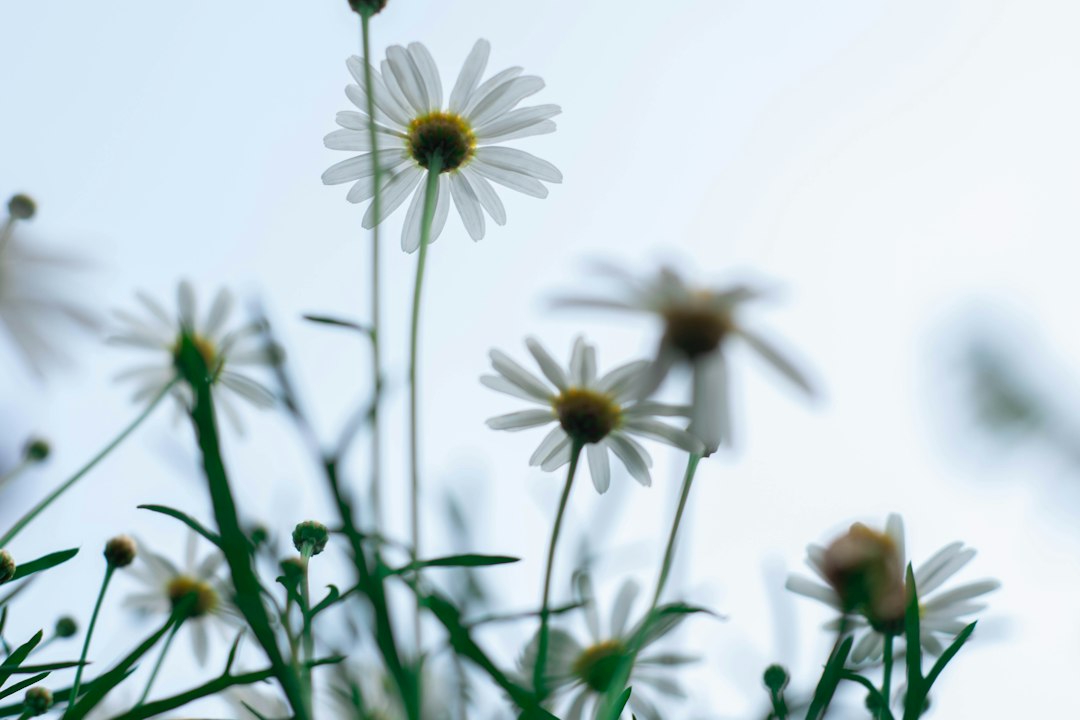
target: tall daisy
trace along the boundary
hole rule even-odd
[[[639,483],[645,486],[651,485],[651,457],[634,436],[657,440],[695,454],[702,450],[700,441],[687,431],[659,421],[657,417],[687,415],[689,408],[640,399],[640,388],[649,371],[649,361],[629,362],[598,377],[595,348],[579,337],[575,340],[568,369],[562,368],[535,338],[527,338],[526,345],[548,382],[543,381],[500,350],[491,350],[491,362],[497,374],[481,376],[481,382],[490,388],[522,399],[541,407],[497,416],[486,421],[492,429],[514,431],[555,424],[530,458],[530,464],[550,473],[571,461],[572,447],[577,443],[585,449],[594,486],[602,494],[610,485],[609,452],[613,453]]]
[[[920,608],[920,643],[927,652],[938,655],[944,650],[942,639],[948,642],[971,622],[969,616],[984,609],[986,605],[974,600],[1000,587],[1000,582],[994,579],[984,579],[963,584],[948,590],[941,590],[944,584],[972,560],[977,552],[960,542],[953,542],[939,550],[926,561],[913,569]],[[827,548],[812,543],[807,548],[807,564],[824,585],[800,575],[790,575],[785,586],[791,591],[819,601],[840,612],[845,609],[841,594],[835,586],[835,573],[831,572]],[[862,611],[847,618],[847,625],[859,636],[853,647],[851,658],[855,663],[881,659],[886,642],[879,621]],[[857,524],[858,532],[873,540],[871,533],[878,535],[875,544],[888,548],[896,557],[887,564],[899,574],[886,580],[903,588],[903,569],[906,565],[903,519],[897,514],[889,514],[883,534]],[[828,623],[825,628],[835,630],[841,626],[839,618]]]
[[[602,627],[588,579],[579,575],[578,581],[590,638],[582,644],[572,634],[560,629],[551,630],[548,657],[544,675],[547,686],[555,692],[574,695],[561,717],[565,720],[580,720],[593,716],[586,710],[609,690],[621,663],[631,658],[631,643],[641,629],[644,618],[631,627],[628,623],[631,610],[639,592],[639,586],[632,581],[625,582],[617,595],[607,629]],[[648,696],[649,691],[658,692],[670,699],[685,698],[685,692],[676,681],[665,675],[665,668],[677,667],[696,661],[695,657],[672,653],[644,653],[635,658],[631,678],[633,689],[629,703],[633,714],[642,720],[656,720],[673,715],[667,712],[661,714]],[[662,620],[655,622],[643,637],[639,650],[644,651],[672,631],[688,616],[684,613],[664,615]],[[520,671],[527,682],[533,678],[539,643],[535,635],[519,661]],[[663,707],[666,711],[670,700],[666,700]]]
[[[48,363],[65,360],[66,356],[60,349],[59,336],[67,328],[91,328],[96,324],[94,316],[83,307],[69,300],[65,287],[70,283],[72,270],[78,270],[80,264],[73,259],[28,247],[18,226],[32,219],[36,213],[36,203],[27,195],[16,195],[8,201],[8,216],[0,225],[0,323],[31,370],[40,375]]]
[[[163,556],[146,549],[144,543],[139,543],[140,550],[136,561],[130,568],[131,574],[142,583],[142,589],[128,596],[124,603],[136,612],[146,615],[167,615],[173,612],[182,601],[188,603],[188,613],[181,624],[190,632],[195,658],[205,664],[208,654],[211,630],[217,630],[224,636],[227,629],[239,624],[239,616],[230,599],[231,592],[226,582],[219,574],[225,559],[222,553],[215,550],[200,560],[197,556],[197,535],[189,533],[184,565],[179,567]]]
[[[731,428],[728,382],[728,354],[731,341],[737,339],[748,346],[808,395],[815,393],[811,384],[797,366],[760,335],[746,326],[738,316],[740,309],[748,302],[762,297],[757,289],[742,285],[711,289],[694,287],[688,284],[671,268],[664,267],[653,278],[639,279],[617,268],[603,266],[602,270],[621,284],[616,298],[578,297],[559,299],[561,305],[608,309],[652,314],[663,320],[664,330],[645,390],[652,392],[675,364],[682,363],[691,367],[693,374],[693,398],[690,430],[704,442],[708,453],[714,452],[721,444],[730,444]]]
[[[198,316],[196,299],[191,285],[186,281],[180,283],[177,296],[178,311],[174,316],[154,299],[141,292],[136,295],[146,314],[145,318],[119,309],[115,314],[125,327],[109,339],[110,343],[135,347],[155,353],[154,361],[137,366],[120,374],[117,379],[137,382],[134,400],[145,401],[155,397],[172,383],[174,395],[188,408],[193,401],[190,388],[176,381],[179,376],[178,361],[185,336],[197,347],[210,372],[213,386],[219,390],[227,390],[259,407],[274,406],[274,395],[262,384],[235,369],[256,366],[273,366],[277,353],[269,347],[258,323],[249,323],[228,330],[228,323],[233,305],[233,296],[226,290],[219,290],[203,318]],[[239,418],[226,392],[219,392],[214,396],[219,405],[234,424],[239,425]]]
[[[359,110],[339,112],[336,119],[341,128],[324,137],[327,148],[362,153],[331,166],[321,177],[326,185],[352,183],[346,199],[357,204],[373,198],[375,190],[375,155],[380,168],[381,217],[376,219],[374,206],[369,208],[361,223],[369,229],[396,210],[412,194],[402,234],[402,249],[411,253],[419,248],[427,172],[437,158],[440,175],[430,241],[442,233],[452,200],[471,238],[481,240],[485,233],[484,211],[499,225],[506,223],[506,212],[491,182],[542,199],[549,193],[543,182],[560,183],[563,176],[553,165],[522,150],[500,146],[507,141],[555,131],[555,123],[550,119],[562,111],[557,105],[516,106],[545,86],[540,77],[522,75],[522,67],[511,67],[481,82],[490,55],[490,43],[479,39],[468,56],[445,105],[438,68],[428,50],[421,43],[390,47],[380,69],[371,68],[372,88],[366,87],[364,61],[353,55],[346,64],[357,84],[346,87],[346,94]],[[377,126],[376,153],[369,138],[367,93],[373,93]]]

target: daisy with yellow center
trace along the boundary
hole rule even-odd
[[[553,165],[522,150],[499,146],[506,141],[553,132],[556,124],[550,119],[562,111],[556,104],[517,108],[522,101],[545,87],[540,77],[522,75],[522,68],[509,68],[481,82],[491,49],[488,42],[480,39],[469,54],[444,108],[442,83],[435,62],[423,44],[413,43],[407,47],[391,46],[379,69],[371,68],[372,87],[366,87],[364,60],[354,56],[346,64],[357,84],[346,87],[346,95],[359,110],[337,113],[340,129],[325,136],[326,148],[363,153],[333,165],[321,176],[325,185],[352,183],[346,199],[357,204],[371,199],[375,192],[377,155],[381,196],[380,217],[376,219],[374,205],[369,208],[361,224],[370,229],[394,212],[412,194],[402,234],[402,248],[410,254],[419,248],[429,168],[436,162],[439,172],[430,241],[436,239],[445,225],[452,200],[471,238],[481,240],[486,232],[485,213],[501,226],[506,222],[506,212],[491,182],[542,199],[549,192],[543,183],[561,183],[562,175]],[[370,92],[375,106],[376,139],[373,147],[369,130],[368,97]]]
[[[560,717],[566,720],[581,720],[594,716],[589,710],[611,687],[620,664],[629,659],[631,641],[640,630],[641,623],[629,627],[630,612],[639,592],[639,586],[632,581],[624,582],[616,597],[607,631],[602,628],[588,576],[580,575],[576,578],[590,639],[585,645],[563,629],[552,629],[544,676],[546,684],[556,695],[569,694],[574,696]],[[633,691],[630,698],[630,710],[641,720],[657,720],[675,715],[668,711],[671,700],[686,696],[681,687],[663,673],[664,667],[676,667],[693,662],[696,658],[680,654],[643,652],[635,661],[632,677]],[[668,615],[653,626],[643,638],[642,652],[675,629],[688,615],[681,613]],[[539,643],[536,635],[525,650],[519,662],[522,675],[529,682],[533,678]],[[666,696],[664,711],[662,716],[649,698],[650,689]]]
[[[178,312],[174,317],[159,303],[144,293],[136,295],[149,316],[145,318],[125,311],[116,311],[116,316],[126,327],[109,339],[111,343],[135,347],[156,353],[157,361],[135,367],[120,374],[117,379],[135,381],[138,385],[134,398],[139,403],[158,396],[167,387],[173,384],[173,393],[184,407],[190,407],[192,401],[190,388],[176,381],[179,375],[178,364],[185,340],[195,346],[205,362],[215,388],[227,390],[259,407],[271,407],[274,403],[274,395],[259,382],[234,369],[240,367],[271,366],[275,360],[273,351],[269,348],[256,322],[232,329],[227,328],[233,305],[232,294],[225,290],[219,290],[204,318],[199,319],[194,291],[189,283],[183,281],[178,288]],[[239,416],[227,393],[219,392],[216,396],[217,404],[234,425],[239,425]]]
[[[851,654],[851,662],[858,663],[881,660],[886,644],[883,632],[902,633],[903,600],[906,596],[903,575],[907,562],[905,555],[905,536],[902,518],[896,514],[889,514],[883,534],[859,524],[828,548],[813,544],[807,547],[807,564],[824,585],[800,575],[790,575],[785,586],[791,591],[822,602],[838,612],[854,611],[845,622],[859,635]],[[943,653],[942,639],[949,642],[970,623],[969,616],[986,608],[985,604],[974,600],[1000,587],[1000,582],[993,579],[973,581],[942,592],[937,591],[974,558],[976,551],[955,541],[941,549],[928,560],[914,568],[915,583],[921,610],[920,641],[924,650],[935,655]],[[837,618],[826,625],[826,629],[837,630],[841,625]],[[887,622],[890,614],[895,616],[899,624]],[[880,571],[886,571],[892,575],[879,577]],[[855,574],[844,571],[855,568]]]
[[[602,264],[597,271],[618,283],[619,296],[615,298],[587,297],[560,298],[559,305],[655,314],[663,323],[663,334],[647,382],[642,386],[645,392],[655,391],[675,364],[689,365],[693,374],[693,396],[690,430],[702,440],[708,454],[731,442],[732,430],[729,402],[727,354],[730,341],[738,338],[806,394],[814,396],[812,385],[795,364],[757,333],[749,329],[736,315],[744,304],[762,296],[756,288],[740,285],[715,289],[696,288],[689,285],[671,268],[663,267],[654,278],[639,279],[618,268]]]
[[[634,436],[660,441],[691,453],[701,453],[701,443],[686,430],[658,421],[657,417],[687,415],[689,408],[640,399],[640,387],[650,369],[647,361],[630,362],[598,377],[595,347],[578,338],[574,344],[568,369],[562,368],[536,339],[528,338],[526,344],[548,382],[542,380],[499,350],[491,350],[491,362],[497,374],[481,376],[481,382],[491,388],[541,406],[491,418],[487,423],[492,429],[515,431],[556,423],[531,457],[530,464],[550,473],[570,462],[574,444],[585,449],[594,486],[598,492],[605,493],[610,484],[609,452],[614,454],[641,485],[650,486],[652,458]]]
[[[144,586],[141,590],[128,596],[124,603],[139,614],[167,616],[181,606],[187,609],[181,626],[190,632],[196,660],[205,664],[209,651],[211,630],[217,629],[225,637],[225,631],[239,623],[239,618],[229,599],[229,591],[219,573],[224,563],[224,556],[218,551],[212,552],[201,560],[197,558],[197,535],[189,533],[184,567],[179,567],[163,556],[145,549],[145,543],[139,542],[140,550],[135,563],[130,567],[131,574]]]

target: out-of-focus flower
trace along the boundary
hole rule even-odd
[[[291,709],[286,701],[276,689],[268,684],[251,684],[229,688],[222,696],[233,712],[229,716],[241,720],[285,720],[292,717]]]
[[[550,119],[562,111],[556,104],[514,109],[520,102],[545,87],[540,77],[521,75],[522,69],[514,66],[481,83],[490,52],[489,42],[479,39],[466,60],[444,110],[443,91],[437,67],[428,50],[420,43],[390,47],[380,69],[371,68],[373,89],[366,86],[364,61],[354,55],[346,63],[357,84],[346,87],[346,95],[361,111],[339,112],[336,121],[343,128],[326,135],[325,144],[330,149],[364,153],[333,165],[321,176],[325,184],[353,183],[346,199],[358,204],[374,197],[375,171],[369,130],[367,92],[373,92],[376,111],[378,156],[381,179],[381,217],[376,219],[373,205],[361,221],[367,229],[389,216],[413,193],[402,233],[402,249],[411,253],[419,248],[428,167],[439,157],[440,173],[431,242],[439,236],[447,219],[451,197],[471,238],[479,241],[485,234],[484,210],[499,226],[506,222],[505,209],[490,182],[542,199],[549,193],[541,181],[559,184],[563,176],[553,165],[526,152],[497,145],[513,139],[553,132],[556,124]]]
[[[149,315],[145,319],[125,311],[116,311],[116,316],[127,326],[109,339],[110,343],[125,345],[151,351],[157,355],[157,361],[138,366],[121,373],[117,379],[138,382],[134,400],[142,402],[154,397],[178,377],[178,357],[185,337],[189,338],[202,356],[210,373],[213,387],[226,389],[259,407],[270,407],[275,403],[274,395],[259,382],[233,369],[256,366],[271,366],[278,360],[277,353],[269,348],[258,323],[249,323],[228,331],[227,325],[233,304],[232,294],[225,290],[219,291],[203,319],[198,319],[195,295],[190,283],[181,282],[178,289],[178,314],[174,317],[156,301],[144,293],[138,293],[137,298]],[[233,423],[239,426],[239,419],[227,393],[219,392],[214,397]],[[193,401],[190,387],[183,383],[176,383],[173,393],[188,409]]]
[[[391,677],[387,675],[381,665],[372,660],[351,659],[335,664],[333,671],[334,675],[328,686],[327,701],[328,715],[332,717],[351,718],[358,720],[399,720],[407,716]],[[455,713],[457,699],[453,697],[444,676],[432,669],[433,660],[429,659],[425,664],[421,673],[421,720],[448,720],[466,717]]]
[[[705,443],[707,453],[712,453],[722,444],[730,444],[731,432],[728,383],[727,353],[729,342],[736,337],[749,346],[807,394],[814,394],[811,384],[799,369],[770,343],[740,321],[737,315],[743,304],[762,296],[757,289],[742,284],[713,290],[689,286],[672,268],[663,267],[654,278],[639,279],[620,269],[604,265],[602,269],[620,284],[621,298],[571,297],[559,299],[559,305],[648,313],[658,316],[664,322],[664,332],[650,374],[650,381],[642,387],[649,394],[658,387],[674,364],[681,363],[689,364],[693,373],[693,397],[690,430]]]
[[[608,690],[619,666],[631,653],[630,643],[640,630],[643,619],[632,627],[627,627],[630,612],[639,591],[637,584],[632,581],[625,582],[617,595],[607,632],[601,626],[594,598],[587,577],[579,576],[578,581],[591,640],[586,644],[579,643],[570,633],[554,628],[550,631],[547,660],[545,667],[545,685],[555,692],[575,695],[567,709],[559,716],[565,720],[580,720],[593,716],[586,709]],[[695,661],[696,657],[672,653],[649,654],[644,651],[672,631],[687,617],[686,613],[661,615],[644,636],[631,674],[630,683],[634,689],[629,701],[631,711],[642,720],[655,720],[672,716],[665,700],[663,716],[642,690],[654,690],[669,698],[679,699],[686,696],[679,684],[665,674],[664,669],[684,665]],[[540,638],[537,634],[527,646],[519,663],[520,671],[525,681],[532,683]]]
[[[657,417],[686,415],[689,408],[640,399],[639,388],[648,372],[649,363],[645,361],[632,362],[617,367],[601,377],[597,376],[595,347],[578,338],[574,344],[569,367],[565,371],[535,339],[528,338],[525,343],[547,379],[546,383],[499,350],[491,350],[492,365],[498,374],[481,376],[481,382],[488,387],[542,406],[491,418],[487,422],[492,429],[514,431],[557,423],[531,457],[530,464],[551,472],[569,462],[574,441],[585,446],[593,482],[598,492],[604,493],[610,485],[609,451],[613,452],[637,481],[646,486],[650,485],[651,456],[632,436],[654,439],[693,453],[702,452],[701,442],[685,430],[660,422]]]
[[[192,532],[188,538],[184,568],[179,568],[168,559],[146,548],[145,543],[141,543],[137,563],[131,566],[130,573],[143,584],[144,589],[128,596],[124,604],[141,614],[169,615],[182,603],[186,603],[187,611],[183,624],[190,631],[195,656],[200,663],[205,663],[208,655],[211,629],[217,628],[224,635],[226,630],[237,623],[239,615],[229,600],[230,590],[218,573],[224,562],[224,556],[216,549],[201,560],[197,560],[196,535]]]
[[[96,324],[96,318],[82,306],[68,299],[71,272],[81,269],[81,263],[71,258],[28,248],[16,226],[33,218],[36,213],[36,204],[26,195],[16,195],[8,202],[8,216],[0,225],[0,321],[33,372],[41,376],[48,364],[65,361],[68,355],[61,350],[60,338],[66,329],[92,329]]]
[[[877,538],[860,551],[849,546],[870,530],[862,526],[843,537],[845,547],[836,548],[836,542],[830,549],[812,544],[807,547],[807,564],[826,586],[799,575],[791,575],[785,584],[789,590],[824,603],[841,613],[855,609],[856,613],[847,618],[847,626],[854,629],[859,636],[853,648],[851,658],[856,663],[880,659],[884,649],[884,631],[897,632],[895,613],[896,587],[900,588],[900,600],[904,599],[905,538],[902,517],[890,513],[883,536],[888,545]],[[920,608],[921,646],[932,654],[940,654],[944,648],[940,638],[950,639],[964,629],[970,620],[964,618],[984,609],[986,605],[973,600],[1000,587],[1000,582],[993,579],[978,580],[939,592],[945,582],[970,562],[977,552],[956,541],[941,549],[928,560],[913,570]],[[886,567],[895,574],[892,579],[863,577],[860,581],[848,575],[845,584],[845,575],[839,570],[845,563],[839,555],[854,560],[861,556],[877,566],[875,573]],[[852,593],[857,600],[859,592],[872,596],[876,593],[865,588],[875,583],[879,584],[884,605],[875,609],[872,598],[863,603],[853,602]],[[894,557],[875,561],[872,556],[892,552]],[[839,629],[841,621],[837,619],[825,625],[829,629]],[[898,615],[902,629],[903,606]],[[859,562],[853,562],[847,567],[857,567]]]

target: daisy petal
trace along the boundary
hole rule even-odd
[[[449,100],[449,111],[460,114],[461,109],[468,104],[472,93],[476,88],[487,64],[490,53],[490,43],[483,39],[478,39],[466,59],[451,92]]]
[[[506,225],[506,212],[502,202],[489,182],[485,178],[466,167],[461,173],[468,181],[485,211],[499,226]]]
[[[649,469],[649,463],[641,453],[639,445],[626,435],[620,432],[612,432],[605,441],[623,464],[634,479],[645,488],[651,486],[651,475]]]
[[[551,411],[537,409],[514,412],[490,418],[486,422],[489,428],[496,430],[516,431],[548,424],[556,419]]]
[[[476,150],[476,158],[491,166],[522,174],[552,183],[561,183],[563,179],[562,173],[552,164],[529,153],[515,148],[503,147],[483,147]]]
[[[666,443],[692,454],[702,454],[704,449],[700,440],[688,432],[649,418],[626,418],[623,426],[627,431],[662,442]]]
[[[475,241],[481,240],[485,234],[485,221],[480,202],[476,195],[465,174],[458,172],[450,173],[450,188],[454,203],[470,237]]]
[[[586,449],[590,471],[593,483],[598,493],[603,494],[610,488],[610,465],[607,447],[603,444],[588,444]]]
[[[538,399],[550,401],[553,395],[547,387],[538,378],[500,350],[492,349],[490,353],[491,362],[495,370],[522,389],[531,394]]]
[[[537,339],[531,337],[526,339],[526,346],[537,362],[545,376],[559,391],[564,391],[568,388],[568,384],[566,376],[562,369],[554,359],[547,351]]]

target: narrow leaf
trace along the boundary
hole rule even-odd
[[[47,678],[51,674],[48,672],[43,672],[18,682],[0,691],[0,700],[8,697],[26,688],[30,687]]]
[[[519,558],[507,556],[470,554],[448,556],[426,560],[419,560],[408,564],[402,567],[388,570],[388,574],[394,575],[411,572],[419,569],[433,567],[478,567],[499,565],[520,562]]]
[[[42,571],[47,570],[68,561],[79,553],[77,548],[56,552],[22,564],[18,566],[12,580],[17,580]]]
[[[198,534],[220,549],[221,547],[221,538],[215,533],[208,529],[196,520],[185,513],[176,509],[161,505],[150,504],[138,505],[138,509],[143,509],[169,516],[182,522]]]
[[[373,334],[372,328],[353,321],[330,316],[310,314],[304,314],[303,319],[314,323],[343,328],[359,332],[369,337]]]
[[[823,716],[831,701],[842,676],[843,670],[853,643],[853,637],[847,637],[837,648],[828,661],[815,691],[806,716],[807,720],[817,720]]]
[[[39,630],[31,639],[13,651],[4,661],[0,667],[0,686],[2,686],[19,667],[43,638],[43,631]]]

